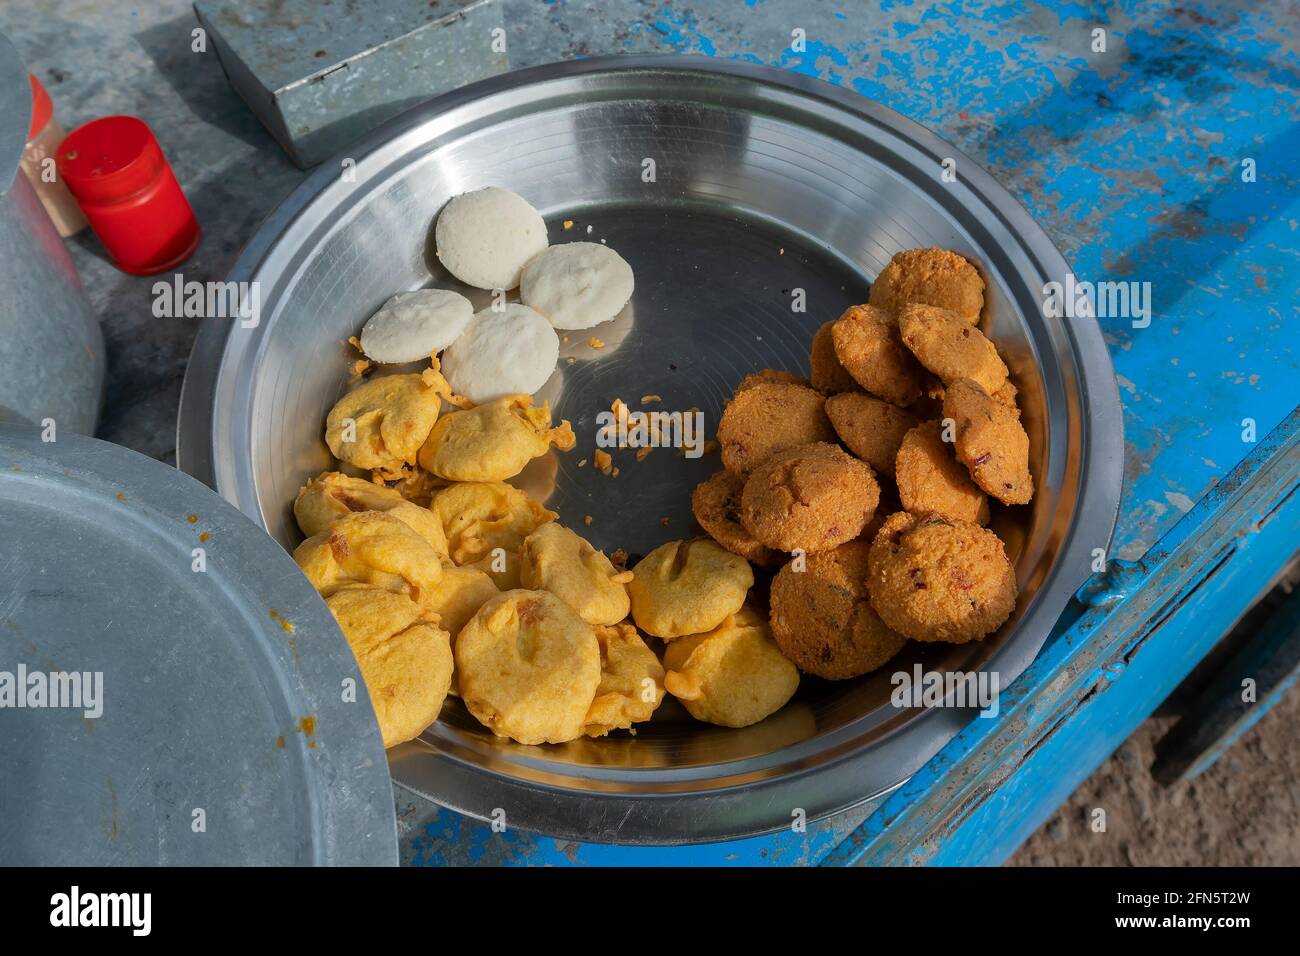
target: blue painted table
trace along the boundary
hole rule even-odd
[[[1038,218],[1082,278],[1150,281],[1154,300],[1150,326],[1104,322],[1125,402],[1127,481],[1110,564],[1061,622],[1034,666],[1006,693],[998,720],[978,720],[890,799],[787,834],[710,847],[642,851],[573,844],[490,830],[399,792],[403,858],[412,863],[992,863],[1002,861],[1158,704],[1267,584],[1298,538],[1296,383],[1298,183],[1296,3],[1164,2],[1080,3],[883,1],[707,0],[675,5],[658,0],[503,0],[511,64],[522,67],[568,57],[619,52],[682,52],[772,64],[856,90],[934,129],[994,175]],[[65,126],[119,111],[140,115],[158,133],[204,227],[204,242],[185,268],[187,280],[222,279],[260,220],[302,179],[229,88],[215,59],[191,52],[192,11],[187,0],[90,4],[72,0],[5,0],[0,23],[50,90]],[[196,324],[152,318],[148,278],[123,276],[106,263],[93,238],[71,242],[74,259],[103,323],[109,358],[108,396],[100,436],[166,460],[172,456],[177,392]],[[1094,52],[1094,30],[1105,30],[1106,50]],[[791,48],[796,28],[807,38],[802,52]]]
[[[1103,319],[1125,406],[1126,484],[1108,569],[1085,586],[1032,667],[1005,693],[999,718],[975,721],[906,785],[885,800],[810,826],[807,831],[691,848],[639,849],[569,844],[522,834],[501,834],[417,800],[398,800],[405,861],[414,863],[605,864],[992,864],[1002,862],[1178,684],[1267,585],[1300,542],[1300,417],[1297,413],[1297,222],[1300,218],[1298,73],[1294,6],[1179,3],[1061,4],[888,2],[876,10],[752,0],[657,8],[615,33],[626,51],[677,51],[774,64],[859,91],[938,131],[1002,181],[1041,222],[1083,279],[1151,282],[1152,319],[1143,329],[1126,319]],[[557,3],[549,17],[568,17],[578,32],[578,3]],[[575,54],[606,52],[609,46],[574,38]],[[808,37],[802,53],[791,48],[796,27]]]

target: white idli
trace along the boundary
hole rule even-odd
[[[507,395],[536,393],[555,370],[559,349],[559,340],[554,329],[539,313],[523,305],[508,303],[501,312],[489,308],[475,314],[467,330],[442,356],[441,370],[454,392],[466,396],[477,405]]]
[[[524,199],[511,191],[498,187],[487,187],[454,197],[442,210],[435,227],[435,243],[438,260],[460,281],[481,289],[514,289],[519,283],[521,270],[528,261],[548,247],[547,230],[541,215]]]
[[[633,272],[628,263],[613,250],[599,243],[573,242],[548,248],[527,263],[521,277],[520,297],[523,303],[544,315],[555,328],[566,330],[587,329],[614,318],[630,299],[634,289]]]
[[[473,306],[465,297],[451,291],[435,289],[422,289],[393,296],[366,322],[359,336],[360,348],[369,359],[382,364],[400,364],[425,359],[449,346],[462,334],[473,318]]]

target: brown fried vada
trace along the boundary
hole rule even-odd
[[[859,535],[874,513],[879,499],[879,487],[871,468],[833,444],[817,443],[791,448],[773,455],[750,475],[742,491],[740,516],[743,526],[758,542],[780,551],[819,551],[833,548]]]
[[[870,548],[868,586],[872,606],[887,626],[913,640],[962,643],[982,638],[1003,625],[1015,607],[1017,589],[1014,571],[996,534],[972,523],[931,514],[919,518],[901,511],[887,519]]]
[[[975,325],[979,320],[983,305],[984,281],[971,263],[957,253],[937,248],[905,250],[896,254],[870,287],[869,303],[896,315],[908,304],[922,304],[954,310],[967,324]]]
[[[855,456],[868,463],[877,472],[893,477],[897,454],[905,434],[921,422],[909,412],[873,396],[858,392],[847,392],[829,397],[826,403],[827,414],[840,439]]]
[[[913,356],[903,345],[896,323],[890,314],[869,305],[855,305],[846,310],[832,325],[831,332],[835,354],[842,365],[863,389],[901,407],[909,405],[921,396],[922,369]]]
[[[951,444],[943,440],[944,424],[940,421],[928,421],[914,428],[905,435],[896,459],[895,476],[901,504],[907,512],[918,515],[932,512],[953,518],[983,524],[989,520],[988,500],[956,458]]]
[[[1032,499],[1034,489],[1028,463],[1029,440],[1016,411],[988,394],[975,382],[964,378],[953,383],[947,388],[944,403],[944,415],[956,424],[956,457],[967,467],[976,485],[1005,504],[1025,504]]]
[[[739,474],[747,474],[774,453],[793,446],[822,441],[834,441],[834,432],[824,410],[824,395],[809,387],[791,384],[759,383],[737,392],[725,408],[719,421],[717,433],[723,467]]]
[[[830,550],[808,555],[802,571],[794,561],[785,565],[773,579],[770,593],[772,634],[785,656],[806,672],[835,681],[855,677],[883,666],[904,646],[906,638],[886,626],[872,607],[866,585],[870,541],[856,539]]]
[[[946,386],[961,378],[973,379],[990,394],[997,392],[1007,383],[1008,371],[992,342],[953,311],[928,306],[907,305],[899,315],[899,326],[903,342],[923,365],[941,379]]]
[[[709,536],[729,551],[757,564],[765,564],[771,559],[772,551],[752,537],[740,522],[739,516],[741,495],[745,482],[744,476],[722,469],[695,488],[692,497],[692,509],[697,521]]]

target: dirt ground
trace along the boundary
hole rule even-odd
[[[1232,865],[1300,865],[1300,733],[1300,688],[1295,688],[1211,768],[1192,781],[1166,788],[1155,781],[1149,772],[1156,742],[1176,721],[1180,692],[1171,697],[1170,715],[1150,718],[1074,793],[1063,807],[1019,849],[1007,864],[1015,866]],[[1106,833],[1092,832],[1091,813],[1097,806],[1106,809]],[[1275,601],[1296,586],[1295,565],[1271,597]],[[1245,618],[1234,634],[1240,637],[1258,624],[1258,610]]]

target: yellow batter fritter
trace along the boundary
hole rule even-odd
[[[350,584],[371,584],[409,597],[418,604],[423,604],[439,582],[443,571],[440,557],[428,542],[403,522],[383,512],[365,511],[346,515],[335,520],[327,530],[303,541],[293,553],[294,559],[318,592],[327,597],[340,587]]]
[[[553,428],[548,404],[533,407],[531,395],[512,395],[472,408],[447,414],[436,423],[419,452],[418,461],[424,469],[442,478],[455,481],[501,481],[518,475],[529,461],[545,454],[552,445],[562,450],[572,449],[576,440],[569,422],[565,421]]]
[[[495,734],[526,744],[560,743],[580,737],[601,678],[601,653],[595,630],[560,599],[544,591],[516,589],[488,600],[462,629],[455,643],[455,659],[460,695],[471,714]]]
[[[452,682],[453,662],[448,633],[440,627],[423,619],[423,609],[408,597],[371,585],[348,585],[333,592],[326,600],[356,658],[378,720],[385,749],[416,737],[437,719]]]
[[[637,627],[650,634],[667,640],[709,631],[740,609],[754,580],[752,569],[745,559],[728,551],[709,539],[698,538],[690,541],[673,541],[657,547],[633,568],[633,579],[628,585],[632,615]]]
[[[424,538],[441,555],[448,555],[448,546],[441,522],[429,509],[408,501],[397,491],[369,480],[353,477],[337,472],[327,472],[307,482],[299,492],[294,504],[294,514],[300,529],[309,537],[325,531],[334,520],[346,514],[370,510],[386,512],[409,526]]]
[[[440,579],[430,592],[425,603],[427,610],[437,615],[439,625],[450,634],[453,642],[465,624],[482,605],[500,592],[492,577],[483,571],[473,567],[458,567],[451,565],[444,567]]]
[[[448,541],[450,558],[458,565],[472,565],[491,557],[496,548],[515,555],[517,575],[517,552],[524,539],[541,525],[555,519],[556,514],[546,509],[518,489],[501,482],[461,482],[448,487],[434,494],[431,507],[441,522]]]
[[[519,551],[520,583],[524,588],[545,590],[554,594],[575,610],[584,621],[594,625],[614,625],[627,617],[630,607],[626,584],[633,577],[632,573],[615,569],[607,556],[573,531],[554,522],[547,522],[525,539]]]
[[[437,388],[430,386],[422,375],[413,373],[377,377],[364,382],[341,397],[328,414],[326,422],[326,441],[332,453],[340,459],[361,468],[396,472],[405,464],[415,464],[418,453],[438,418],[441,402]]]
[[[621,623],[611,626],[597,626],[595,630],[601,653],[601,679],[585,719],[584,732],[589,737],[603,737],[613,730],[630,728],[633,724],[649,720],[664,698],[664,669],[656,655],[651,651],[631,624]]]
[[[773,638],[766,617],[751,607],[745,607],[709,632],[685,637],[668,644],[664,657],[665,686],[697,720],[728,727],[744,727],[754,724],[780,709],[796,691],[799,683],[798,669],[782,653]]]

